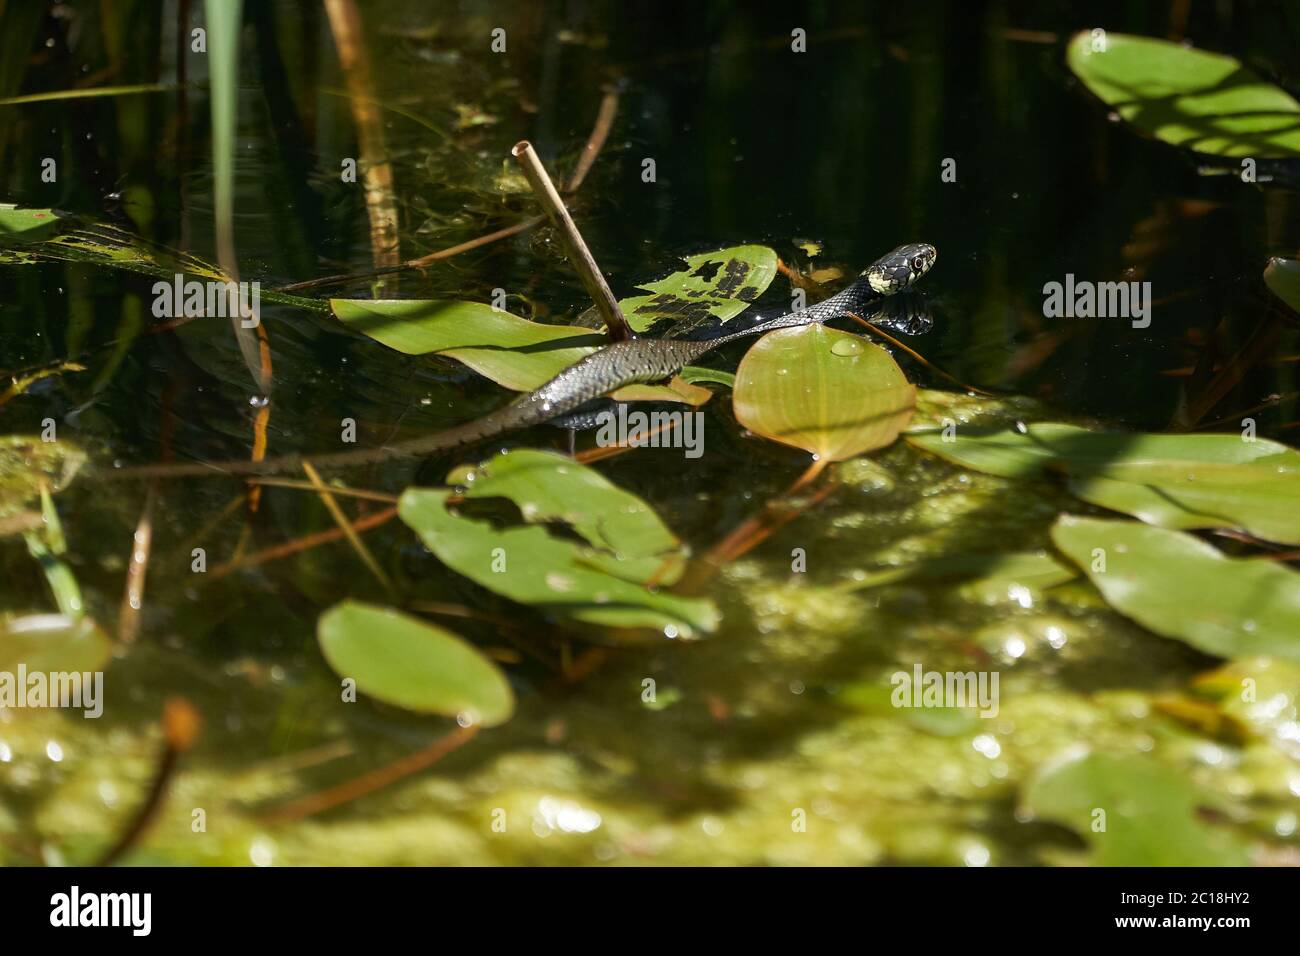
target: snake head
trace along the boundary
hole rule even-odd
[[[937,248],[927,243],[913,243],[900,246],[878,260],[862,273],[877,294],[888,295],[908,289],[932,267],[937,257]]]

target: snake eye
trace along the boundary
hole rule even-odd
[[[920,272],[924,270],[926,266],[926,261],[924,257],[918,255],[913,258],[911,262],[912,270],[915,272]]]

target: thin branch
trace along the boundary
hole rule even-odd
[[[434,263],[523,232],[543,222],[546,216],[538,215],[472,239],[396,265],[359,272],[333,275],[286,285],[277,290],[283,292],[296,292],[383,276],[403,271],[422,269]],[[573,173],[565,189],[566,194],[575,193],[581,186],[599,154],[603,149],[616,116],[619,94],[615,88],[608,88],[602,100],[596,120]]]
[[[111,866],[136,844],[159,814],[166,796],[168,787],[182,754],[191,748],[200,728],[200,717],[191,704],[183,698],[173,697],[166,701],[163,712],[164,747],[149,790],[144,801],[119,839],[99,860],[96,865]]]
[[[360,499],[378,501],[394,504],[399,500],[398,496],[389,493],[335,486],[330,486],[330,494]],[[248,483],[273,487],[315,491],[316,487],[310,482],[288,479],[280,479],[268,477],[255,477]]]
[[[619,94],[615,87],[607,87],[598,110],[597,119],[566,187],[566,193],[572,194],[579,189],[605,144],[617,113]]]
[[[559,194],[532,146],[528,141],[521,141],[513,147],[512,152],[539,201],[553,224],[562,234],[568,247],[570,261],[601,316],[612,340],[623,341],[634,337],[632,331],[604,277]]]
[[[546,216],[538,215],[493,232],[394,266],[353,273],[334,275],[283,286],[279,291],[294,292],[391,274],[402,271],[422,269],[433,263],[520,233],[544,221]]]
[[[152,547],[152,517],[156,495],[156,482],[151,482],[148,487],[144,506],[132,538],[132,548],[129,560],[123,597],[119,613],[118,630],[118,640],[125,644],[133,643],[138,635],[147,573]]]
[[[838,486],[833,482],[828,482],[796,506],[785,506],[790,499],[813,483],[832,461],[820,458],[814,460],[792,485],[778,496],[766,502],[760,511],[741,523],[693,564],[687,575],[676,589],[678,593],[693,594],[702,589],[722,567],[751,550],[778,530],[828,497]]]
[[[427,747],[394,762],[330,788],[280,805],[258,815],[258,819],[264,823],[283,823],[297,820],[329,810],[379,790],[430,766],[471,740],[478,733],[478,726],[460,727],[439,738]]]
[[[372,574],[390,595],[395,595],[396,591],[391,580],[362,541],[314,467],[307,461],[303,461],[302,467],[332,517],[356,553]]]
[[[340,540],[345,536],[341,529],[333,528],[298,538],[217,567],[209,575],[210,580],[219,579],[233,572],[253,567],[307,550],[314,547]],[[397,515],[397,508],[389,508],[357,519],[350,525],[353,530],[359,532],[369,530],[385,523]]]
[[[923,356],[895,337],[857,315],[852,313],[848,313],[849,317],[863,326],[871,333],[879,336],[906,353],[932,372],[968,391],[988,397],[999,397],[994,393],[964,382],[930,362]]]

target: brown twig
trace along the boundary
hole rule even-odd
[[[168,786],[183,753],[191,748],[200,728],[200,719],[196,710],[184,698],[174,697],[168,699],[164,705],[162,720],[165,741],[164,748],[147,795],[127,828],[119,839],[99,860],[96,865],[109,866],[117,862],[142,836],[159,814],[166,796]]]
[[[519,164],[535,195],[553,224],[561,233],[568,248],[570,260],[603,320],[610,338],[616,342],[634,337],[632,331],[604,277],[555,186],[529,141],[521,141],[512,148],[512,154]]]
[[[284,823],[321,813],[377,791],[430,766],[469,741],[478,733],[478,726],[460,727],[441,737],[425,748],[382,767],[328,789],[292,800],[257,815],[262,823]]]
[[[138,635],[147,573],[152,547],[152,516],[156,494],[156,482],[151,482],[148,487],[144,506],[132,538],[132,550],[129,558],[123,597],[119,611],[118,640],[125,644],[133,643]]]
[[[566,193],[575,193],[581,186],[605,144],[617,113],[619,94],[615,87],[607,87],[604,92],[595,123],[566,187]]]
[[[680,593],[689,594],[696,593],[704,587],[721,568],[751,550],[778,530],[829,496],[838,486],[832,481],[818,489],[795,507],[783,507],[788,500],[811,485],[832,461],[820,458],[815,460],[782,494],[770,500],[754,515],[744,521],[696,561],[676,589]]]
[[[359,536],[316,470],[308,461],[303,461],[302,467],[321,500],[353,549],[374,577],[390,595],[395,595],[396,591],[391,580],[362,541]]]
[[[345,536],[340,528],[334,528],[301,537],[263,550],[243,558],[229,562],[214,569],[209,576],[210,580],[219,579],[233,572],[253,567],[289,556],[314,547],[340,540]],[[397,515],[397,508],[390,508],[361,517],[351,523],[351,528],[358,532],[369,530],[385,523]]]
[[[545,215],[538,215],[493,232],[394,266],[353,273],[328,276],[283,286],[279,291],[286,292],[295,292],[319,287],[386,275],[402,271],[422,269],[433,263],[520,233],[544,221]]]
[[[332,275],[282,286],[278,291],[295,292],[382,276],[409,270],[420,270],[434,263],[523,232],[544,221],[545,215],[537,215],[475,238],[396,265],[359,272]],[[580,188],[596,159],[604,147],[616,116],[619,94],[615,88],[606,89],[594,125],[565,190],[566,194],[573,194]]]
[[[398,496],[389,493],[343,487],[331,485],[330,494],[360,499],[378,501],[394,504],[399,500]],[[315,491],[315,486],[309,482],[290,479],[281,479],[266,477],[257,477],[250,479],[250,484],[273,487]]]
[[[964,382],[935,365],[920,354],[895,337],[857,315],[852,313],[848,313],[849,317],[864,327],[871,333],[879,336],[906,353],[932,372],[968,391],[988,397],[999,397],[994,393],[977,387]]]
[[[645,447],[649,440],[662,433],[670,431],[677,426],[678,420],[674,419],[646,431],[628,436],[629,443],[603,447],[595,447],[579,452],[574,459],[585,464],[615,456],[636,448]],[[630,444],[634,439],[638,444]]]

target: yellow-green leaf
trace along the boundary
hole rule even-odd
[[[803,449],[825,460],[842,460],[891,444],[911,418],[917,393],[888,352],[856,335],[814,324],[771,332],[748,351],[737,370],[733,399],[737,420],[749,430],[780,443]]]

